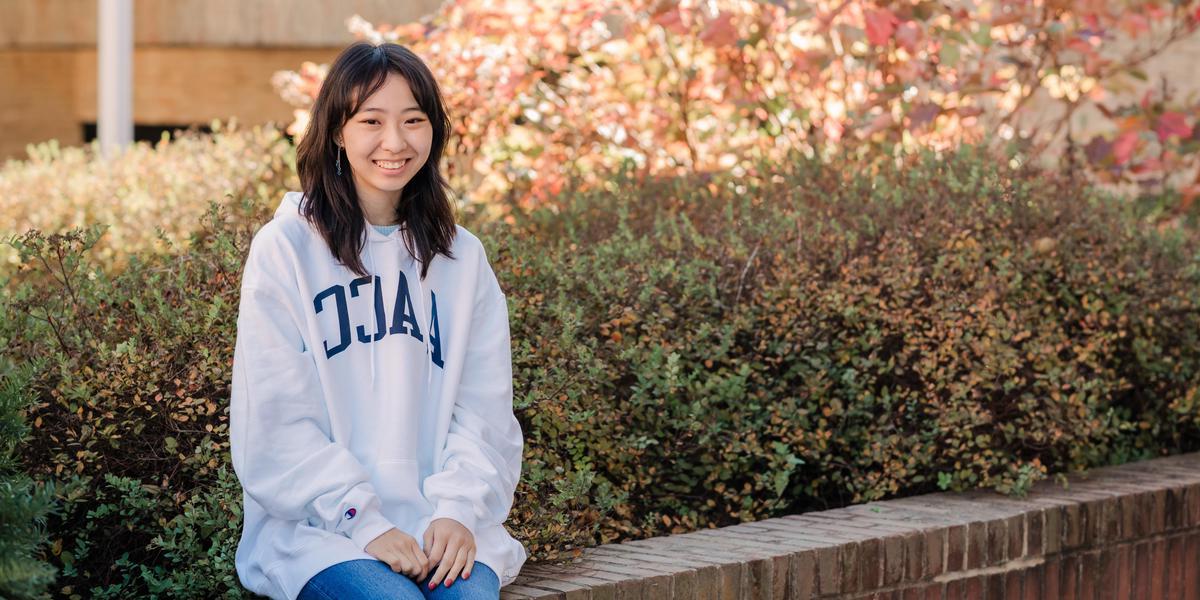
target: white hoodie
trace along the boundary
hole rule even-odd
[[[419,264],[405,248],[403,227],[386,236],[365,224],[368,238],[361,257],[371,276],[361,278],[335,261],[323,239],[298,212],[302,193],[287,192],[272,219],[255,234],[243,273],[233,373],[230,423],[232,462],[243,489],[244,527],[236,555],[236,570],[245,588],[276,599],[294,600],[308,580],[326,567],[351,559],[373,559],[364,546],[394,526],[423,545],[423,535],[432,519],[447,517],[462,523],[475,537],[477,561],[490,566],[504,586],[512,582],[527,557],[524,547],[504,529],[521,469],[523,436],[512,409],[512,373],[507,303],[478,238],[460,226],[451,248],[454,260],[437,254],[424,281],[419,276]]]

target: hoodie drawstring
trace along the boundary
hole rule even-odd
[[[413,266],[415,277],[417,280],[420,292],[419,295],[421,306],[420,310],[424,312],[424,318],[427,326],[423,336],[426,356],[424,361],[427,374],[427,390],[431,389],[432,373],[432,351],[430,339],[432,335],[432,309],[425,306],[426,302],[426,291],[420,271],[420,264],[415,257],[410,257],[410,261]]]
[[[371,395],[374,396],[375,386],[375,343],[370,343],[370,369]],[[369,274],[373,280],[376,275],[376,269],[371,248],[371,243],[368,232],[367,249],[368,259],[370,266],[370,270]],[[372,290],[374,291],[375,284],[372,280]]]
[[[410,254],[408,262],[412,269],[419,288],[418,299],[419,307],[414,307],[418,311],[418,318],[424,320],[426,327],[422,335],[423,344],[425,348],[424,368],[427,376],[426,380],[427,390],[431,389],[432,379],[432,348],[430,340],[433,326],[432,305],[427,305],[426,296],[427,292],[420,271],[420,264],[415,257]],[[375,387],[375,344],[370,344],[370,361],[371,389],[373,395]],[[367,240],[367,255],[372,277],[376,275],[376,269],[370,239]],[[408,254],[400,240],[400,236],[395,236],[392,240],[401,254]]]

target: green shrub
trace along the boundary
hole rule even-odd
[[[17,460],[16,447],[28,437],[30,428],[25,422],[24,414],[29,409],[33,399],[26,388],[34,370],[32,366],[0,375],[0,597],[15,599],[41,598],[54,581],[57,570],[39,555],[43,547],[47,545],[46,518],[57,510],[54,498],[54,486],[32,481]]]
[[[563,195],[557,208],[483,230],[513,308],[517,394],[529,441],[526,466],[532,480],[583,472],[625,499],[607,521],[593,511],[580,513],[605,541],[682,530],[934,490],[985,487],[1017,495],[1048,474],[1200,448],[1200,269],[1194,232],[1144,227],[1128,205],[1048,175],[997,167],[984,155],[966,149],[940,160],[927,156],[899,167],[840,161],[828,164],[801,159],[778,168],[760,167],[761,178],[689,178],[640,184],[615,177],[610,191]],[[553,547],[564,538],[543,533],[542,517],[530,513],[525,538]]]
[[[1194,233],[1145,226],[1126,205],[1051,176],[997,166],[968,149],[939,159],[929,155],[900,166],[874,166],[848,159],[826,164],[801,158],[741,178],[705,175],[647,182],[627,173],[613,174],[609,190],[563,192],[555,208],[517,215],[514,224],[468,222],[483,241],[511,305],[516,411],[527,439],[523,477],[508,525],[536,560],[556,558],[596,543],[686,530],[937,489],[990,488],[1017,495],[1048,474],[1200,448],[1200,273]],[[30,386],[37,396],[33,438],[21,448],[32,475],[74,483],[62,516],[50,522],[62,596],[126,597],[163,592],[202,597],[243,595],[232,570],[241,497],[228,462],[227,402],[240,270],[252,228],[227,205],[210,209],[185,252],[135,254],[122,270],[99,269],[90,251],[101,230],[48,235],[31,232],[13,240],[23,259],[4,289],[0,344],[7,362],[43,361]],[[260,200],[247,196],[235,209],[249,215]]]

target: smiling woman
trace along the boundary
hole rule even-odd
[[[368,221],[374,225],[390,225],[396,222],[396,207],[404,187],[428,160],[433,138],[433,129],[427,116],[417,103],[410,87],[404,78],[397,74],[389,72],[382,87],[369,97],[358,112],[344,125],[338,145],[343,148],[352,172],[355,190]]]
[[[374,45],[361,41],[344,50],[332,66],[313,105],[311,121],[297,148],[297,171],[308,202],[301,207],[306,218],[319,230],[335,257],[358,275],[367,275],[359,256],[366,226],[399,224],[410,231],[412,252],[422,261],[422,276],[426,276],[431,258],[441,253],[452,259],[449,250],[455,230],[446,181],[439,166],[450,132],[450,121],[436,80],[421,59],[405,47],[394,44]]]
[[[455,223],[439,163],[451,128],[438,87],[425,63],[402,45],[361,43],[348,47],[333,64],[313,106],[313,117],[297,151],[297,169],[303,190],[285,194],[272,220],[256,233],[244,268],[234,361],[230,421],[232,461],[244,492],[244,524],[235,562],[241,583],[256,593],[287,600],[315,598],[495,598],[515,578],[528,554],[504,528],[521,470],[523,435],[512,409],[512,373],[507,301],[478,238]]]

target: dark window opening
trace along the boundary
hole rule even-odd
[[[180,130],[192,130],[204,133],[211,133],[210,125],[182,124],[134,124],[133,141],[145,141],[151,143],[155,143],[162,139],[164,132],[173,140]],[[97,138],[97,124],[93,122],[84,122],[83,126],[83,143],[89,143]]]

